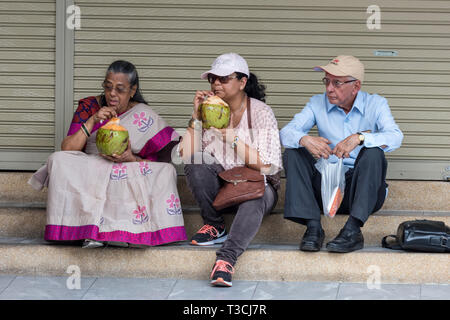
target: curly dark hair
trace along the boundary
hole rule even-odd
[[[245,77],[247,78],[247,82],[245,87],[244,90],[249,97],[254,98],[263,102],[265,102],[265,98],[266,94],[265,92],[266,86],[259,82],[258,78],[254,73],[250,73],[250,77],[247,77],[247,75],[243,73],[237,72],[236,71],[237,77],[239,80]]]

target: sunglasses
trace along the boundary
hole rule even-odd
[[[123,94],[129,91],[130,87],[126,87],[120,86],[115,87],[111,84],[107,82],[103,82],[102,85],[102,86],[106,93],[106,91],[110,92],[115,89],[117,93],[122,94]]]
[[[218,79],[221,84],[225,84],[229,82],[230,80],[235,79],[239,76],[235,75],[221,76],[219,76],[212,74],[208,74],[208,81],[211,85],[212,84]]]

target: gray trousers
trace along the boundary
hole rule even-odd
[[[346,173],[346,184],[343,200],[337,214],[347,213],[359,220],[364,224],[370,215],[380,209],[385,201],[387,185],[385,181],[387,166],[387,162],[384,155],[384,151],[379,148],[367,148],[363,147],[359,153],[353,169],[349,169]],[[286,175],[286,191],[284,217],[297,223],[306,224],[307,220],[312,219],[320,220],[320,216],[323,209],[321,193],[321,175],[314,165],[316,161],[304,147],[296,149],[286,149],[283,155],[283,162]]]
[[[221,186],[221,181],[217,174],[225,170],[220,164],[186,164],[184,168],[188,186],[197,202],[200,208],[204,224],[208,224],[217,227],[224,228],[224,222],[223,213],[229,213],[236,212],[235,216],[230,229],[228,233],[228,237],[220,249],[216,252],[217,260],[224,260],[234,265],[239,257],[246,249],[258,231],[261,225],[264,216],[270,213],[275,206],[278,199],[277,191],[269,184],[266,186],[264,195],[262,198],[246,201],[236,206],[224,209],[220,211],[215,210],[212,204]]]

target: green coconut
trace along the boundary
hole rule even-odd
[[[203,128],[208,129],[211,127],[214,127],[218,129],[222,129],[228,127],[230,119],[230,108],[223,100],[216,96],[212,96],[207,99],[201,106],[202,120],[203,124]]]
[[[120,155],[128,148],[129,133],[124,127],[119,125],[120,120],[117,118],[112,118],[106,125],[98,129],[96,140],[96,144],[98,151],[102,154],[110,156],[114,154]]]

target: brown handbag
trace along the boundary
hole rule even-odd
[[[221,210],[228,207],[236,205],[249,200],[260,198],[264,195],[265,189],[265,185],[264,176],[257,170],[252,169],[245,166],[239,166],[222,172],[217,175],[224,181],[224,184],[219,191],[212,205],[217,210]],[[248,126],[251,130],[250,98],[247,98],[247,110]]]
[[[264,195],[265,187],[264,176],[259,173],[259,171],[245,167],[236,167],[219,173],[219,177],[224,180],[224,184],[219,191],[212,205],[217,211],[250,200],[260,198]]]

